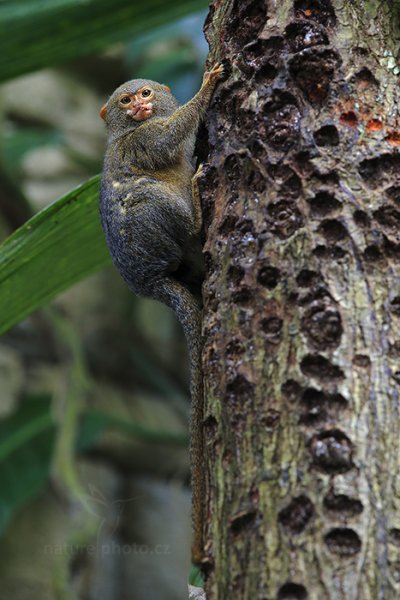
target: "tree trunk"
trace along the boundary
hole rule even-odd
[[[324,600],[388,600],[400,598],[400,471],[399,467],[400,303],[400,125],[398,121],[398,14],[392,1],[362,0],[214,0],[205,26],[210,45],[210,62],[226,60],[227,76],[216,92],[207,120],[209,156],[201,189],[205,214],[207,277],[204,288],[204,364],[206,396],[204,429],[207,467],[206,584],[207,600]]]

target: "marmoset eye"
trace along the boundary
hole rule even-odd
[[[144,89],[141,93],[142,96],[145,97],[149,97],[151,94],[151,90],[149,89]]]
[[[131,102],[130,97],[126,96],[125,96],[121,98],[120,101],[121,104],[127,104]]]

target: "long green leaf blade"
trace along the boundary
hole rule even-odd
[[[147,0],[147,2],[135,2],[131,0],[63,0],[19,0],[0,2],[0,81],[41,68],[64,63],[84,55],[97,52],[111,44],[132,37],[157,26],[207,7],[207,0]]]
[[[95,177],[66,195],[30,219],[0,246],[0,334],[4,332],[59,293],[81,279],[108,264],[110,260],[100,223],[98,207],[99,178]]]

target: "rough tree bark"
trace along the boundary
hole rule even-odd
[[[207,277],[204,288],[204,361],[206,400],[204,428],[207,469],[207,599],[388,600],[400,598],[400,478],[399,474],[400,296],[400,128],[398,108],[399,5],[388,0],[213,0],[206,26],[211,61],[226,60],[228,78],[220,84],[207,120],[209,156],[201,186],[205,213]]]

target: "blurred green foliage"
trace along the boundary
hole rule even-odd
[[[0,82],[38,69],[63,65],[64,72],[92,82],[98,93],[111,92],[121,78],[144,77],[169,83],[180,102],[185,101],[199,83],[205,51],[201,30],[204,14],[190,14],[207,6],[205,0],[150,0],[145,4],[124,0],[117,0],[111,4],[104,0],[19,0],[15,2],[0,1]],[[0,334],[4,332],[72,284],[110,263],[98,217],[98,180],[96,176],[69,192],[35,215],[7,238],[0,247]],[[51,398],[23,398],[17,411],[0,421],[0,533],[4,531],[13,514],[45,485],[50,473],[59,423],[53,416]],[[0,180],[0,212],[7,221],[7,203],[24,204],[20,186],[21,166],[26,155],[33,149],[44,146],[66,148],[66,132],[54,122],[46,122],[27,111],[25,115],[10,113],[0,144],[0,172],[6,173],[13,183],[14,189]],[[85,408],[76,424],[76,448],[80,453],[93,446],[106,430],[116,429],[143,442],[172,444],[178,447],[188,443],[185,435],[155,429],[106,411]],[[90,175],[99,159],[69,150],[70,158]],[[119,63],[115,58],[115,47],[100,62],[94,53],[123,41],[125,45]],[[174,396],[174,388],[167,377],[160,376],[158,388]],[[119,67],[109,69],[103,79],[101,68],[107,61]],[[132,348],[136,363],[143,361],[142,353]],[[142,364],[144,374],[154,372],[152,364]],[[22,100],[29,104],[29,89]],[[15,103],[19,105],[21,98],[16,96]],[[15,227],[10,219],[8,229]]]
[[[160,25],[206,7],[204,0],[176,0],[172,3],[161,0],[148,0],[144,3],[127,0],[113,0],[112,4],[106,0],[24,0],[0,2],[0,77],[1,81],[44,67],[62,64],[68,61],[103,49],[111,44],[142,33]]]
[[[3,532],[13,514],[19,507],[42,487],[49,475],[55,437],[55,424],[52,418],[50,410],[50,398],[30,398],[27,402],[23,403],[20,409],[7,419],[0,421],[0,477],[2,484],[0,490],[0,534]]]

